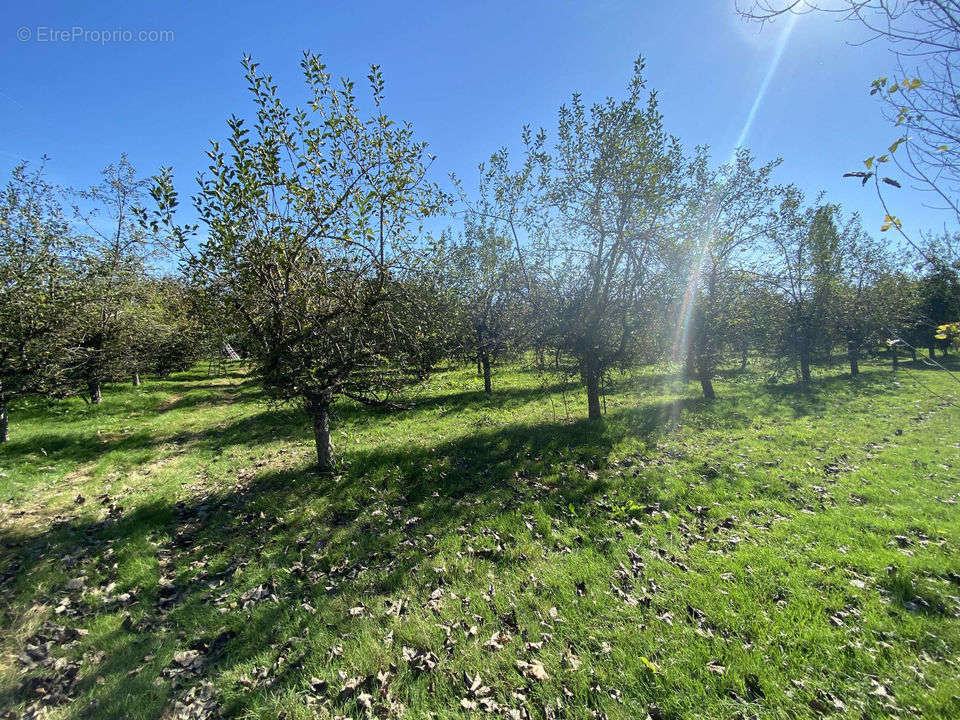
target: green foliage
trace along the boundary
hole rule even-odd
[[[238,116],[230,117],[229,155],[215,141],[208,153],[212,162],[193,202],[207,232],[188,261],[193,281],[219,304],[249,352],[259,378],[274,399],[303,401],[317,425],[320,463],[327,467],[333,459],[324,438],[329,404],[340,395],[382,405],[397,387],[428,369],[422,361],[429,328],[421,319],[411,288],[422,262],[418,223],[442,209],[446,198],[425,177],[428,162],[425,144],[415,140],[411,127],[390,121],[383,109],[384,82],[379,68],[373,66],[368,76],[373,112],[363,119],[351,80],[333,81],[319,55],[305,53],[301,66],[309,95],[308,111],[283,105],[276,84],[248,57],[243,62],[257,117],[252,129]],[[174,226],[176,199],[169,172],[162,172],[152,194],[159,205],[151,227],[165,226],[185,250],[194,228]]]
[[[711,380],[730,345],[737,345],[744,355],[750,334],[751,318],[759,306],[750,299],[762,294],[757,271],[773,203],[782,191],[771,183],[771,173],[780,163],[779,159],[755,169],[750,151],[739,149],[733,161],[716,169],[710,167],[708,148],[699,148],[690,163],[680,239],[676,249],[675,272],[680,282],[677,295],[682,297],[678,310],[680,337],[673,350],[674,359],[687,352],[707,398],[715,396]]]
[[[844,218],[839,206],[822,203],[822,195],[811,205],[805,205],[804,194],[791,186],[770,224],[770,248],[767,278],[785,303],[780,350],[795,358],[803,381],[809,383],[812,358],[817,351],[828,356],[839,338],[845,342],[851,363],[851,372],[856,374],[858,353],[892,324],[897,315],[894,298],[871,293],[886,267],[886,257],[882,247],[863,233],[857,214]]]
[[[559,110],[555,149],[546,148],[546,134],[525,135],[528,163],[535,168],[527,222],[536,242],[545,314],[544,344],[575,359],[588,392],[588,412],[591,419],[601,416],[600,387],[604,375],[613,367],[629,365],[641,355],[646,330],[658,314],[666,269],[662,250],[675,239],[674,227],[683,197],[683,157],[679,141],[666,131],[655,93],[646,91],[642,61],[638,60],[625,99],[610,98],[587,109],[578,94]]]
[[[489,211],[493,209],[487,204],[484,210],[468,212],[465,218],[463,236],[457,241],[451,241],[446,249],[446,284],[450,289],[457,312],[455,316],[455,353],[478,361],[487,392],[491,391],[491,363],[523,347],[525,336],[532,324],[526,303],[527,277],[523,261],[513,238],[504,233],[510,230]],[[482,182],[480,191],[482,197],[486,189]]]
[[[100,402],[100,387],[104,382],[131,378],[144,363],[144,338],[152,329],[150,318],[150,261],[159,251],[139,221],[137,210],[144,200],[149,180],[139,176],[124,154],[118,163],[109,165],[101,173],[102,179],[99,184],[77,194],[84,206],[76,205],[74,213],[85,231],[77,239],[79,253],[76,282],[82,290],[82,301],[68,321],[72,350],[67,360],[69,376],[75,387],[86,392],[92,403]]]
[[[64,359],[70,348],[68,338],[63,331],[64,323],[75,312],[78,289],[73,272],[76,249],[55,188],[43,178],[43,166],[31,172],[25,163],[14,167],[10,180],[0,192],[0,440],[7,440],[7,401],[27,393],[61,395],[70,391],[64,371]]]

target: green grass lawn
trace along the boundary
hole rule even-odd
[[[731,373],[716,384],[720,399],[709,405],[662,368],[643,368],[608,387],[605,422],[588,424],[581,391],[517,368],[500,368],[489,398],[470,369],[441,371],[414,394],[415,409],[395,413],[339,404],[333,436],[343,469],[326,478],[312,472],[312,434],[299,412],[269,406],[242,372],[211,378],[200,369],[136,388],[107,387],[102,406],[25,404],[12,408],[10,441],[0,455],[0,717],[101,718],[299,718],[374,717],[639,718],[960,717],[960,407],[950,402],[960,388],[940,370],[867,366],[857,380],[823,369],[810,389],[764,385],[760,376]]]

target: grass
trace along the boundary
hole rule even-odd
[[[332,477],[312,473],[312,434],[297,411],[268,407],[242,372],[212,379],[199,370],[142,386],[107,388],[102,406],[21,404],[11,412],[11,441],[0,450],[0,716],[21,717],[47,707],[51,718],[275,718],[392,717],[635,718],[960,717],[960,513],[960,414],[956,386],[939,371],[868,366],[857,380],[823,369],[810,389],[765,385],[757,375],[730,372],[716,384],[720,399],[710,405],[661,368],[644,368],[618,379],[609,392],[604,423],[586,423],[584,398],[576,387],[551,384],[520,368],[500,368],[489,398],[468,368],[441,371],[417,391],[415,409],[397,413],[340,405],[333,437],[344,466]]]

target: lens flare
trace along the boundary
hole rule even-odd
[[[672,350],[672,361],[677,362],[682,361],[690,350],[693,320],[703,266],[715,228],[698,228],[703,237],[696,244],[697,253],[689,268],[686,286],[678,317]],[[750,132],[759,108],[765,96],[772,79],[776,73],[799,15],[791,13],[787,19],[776,44],[773,57],[752,104],[731,154],[731,162],[735,159],[737,150],[743,146]],[[671,428],[677,424],[681,407],[678,401],[672,406],[669,419]]]
[[[791,13],[787,19],[776,45],[774,55],[748,114],[743,127],[733,149],[742,147],[748,136],[757,113],[766,93],[771,81],[777,70],[781,61],[783,54],[799,15]]]

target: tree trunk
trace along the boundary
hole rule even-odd
[[[328,472],[334,469],[335,459],[330,434],[329,410],[330,406],[330,400],[329,396],[321,394],[306,396],[306,411],[313,424],[318,464],[318,469],[322,472]]]
[[[916,363],[918,358],[917,357],[917,350],[915,347],[911,347],[910,351],[911,353],[911,358],[913,363]]]
[[[858,356],[856,348],[850,346],[848,349],[848,357],[850,372],[851,376],[857,376],[859,372]]]
[[[100,405],[102,398],[101,385],[99,380],[90,380],[88,383],[88,391],[91,404],[96,405]]]
[[[716,399],[715,391],[712,382],[711,375],[707,370],[702,369],[698,371],[699,380],[705,399],[712,401]]]
[[[492,393],[490,358],[488,352],[483,352],[481,358],[482,373],[484,382],[484,389],[487,394]]]
[[[890,350],[892,354],[892,365],[894,370],[899,370],[899,357],[898,350],[896,346],[891,346]]]
[[[8,411],[5,403],[0,402],[0,443],[7,442],[9,438],[8,429]]]
[[[741,357],[740,370],[742,371],[746,370],[748,362],[748,349],[746,345],[741,349]]]
[[[931,360],[935,360],[935,347],[931,344],[928,348],[929,357]]]
[[[588,405],[588,417],[593,420],[602,418],[602,412],[600,398],[600,373],[595,360],[591,358],[582,367],[582,372],[587,391]]]
[[[700,383],[704,397],[709,401],[715,400],[716,396],[712,383],[712,374],[713,368],[709,348],[706,344],[706,336],[698,338],[698,342],[691,348],[690,355],[694,357],[697,378]]]
[[[138,387],[142,384],[141,383],[139,372],[134,371],[136,372],[133,373],[132,383],[134,387]]]

